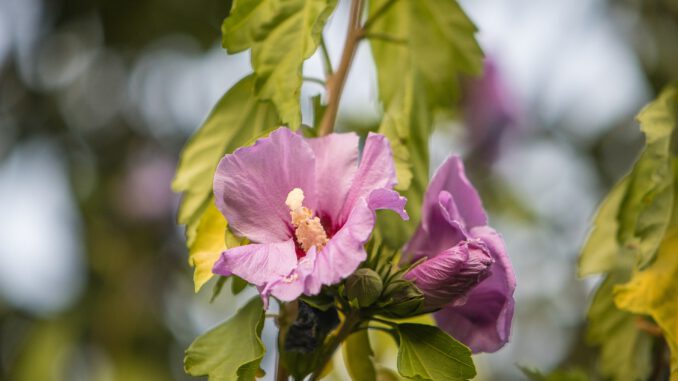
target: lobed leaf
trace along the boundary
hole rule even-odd
[[[370,41],[377,70],[379,93],[385,109],[384,118],[378,130],[391,141],[398,180],[397,188],[408,198],[407,210],[410,216],[410,222],[404,222],[385,215],[379,218],[379,228],[390,247],[399,248],[412,233],[420,218],[420,207],[428,180],[429,168],[428,139],[432,132],[433,112],[439,107],[450,107],[458,92],[458,78],[460,73],[479,73],[482,67],[482,53],[474,37],[476,30],[456,1],[421,0],[417,1],[395,1],[370,27],[367,35],[386,36],[390,38],[374,38]],[[370,1],[370,11],[371,17],[390,2],[389,0]],[[404,45],[393,41],[407,41]]]
[[[228,239],[230,234],[226,229],[226,219],[220,220],[214,204],[212,190],[213,176],[219,161],[224,155],[268,132],[278,125],[278,118],[274,108],[270,103],[260,101],[253,95],[254,77],[250,75],[241,80],[220,99],[201,127],[188,142],[183,150],[172,186],[174,191],[183,193],[178,215],[178,223],[186,225],[186,241],[190,250],[188,262],[192,265],[200,264],[200,268],[196,267],[196,291],[209,279],[205,270],[210,262],[218,257],[217,252],[223,251],[224,233]],[[217,236],[216,231],[222,228],[221,239]],[[198,238],[205,233],[206,237]]]
[[[664,236],[671,218],[674,196],[674,159],[671,147],[672,136],[677,124],[678,108],[678,85],[663,91],[658,98],[643,109],[637,118],[646,137],[646,145],[631,172],[627,191],[621,204],[618,219],[620,225],[618,236],[621,244],[635,251],[639,267],[643,268],[651,263]]]
[[[671,353],[671,381],[678,381],[678,233],[673,231],[662,243],[656,258],[652,264],[644,269],[634,273],[630,281],[622,285],[615,287],[615,294],[614,301],[619,308],[633,313],[651,316],[661,329],[664,337],[669,346]]]
[[[589,325],[587,334],[589,342],[601,347],[599,362],[600,370],[603,375],[614,381],[635,381],[647,379],[652,369],[652,338],[646,333],[640,330],[635,322],[636,317],[625,311],[621,311],[615,306],[613,292],[615,285],[627,281],[630,273],[625,270],[616,270],[608,274],[597,290],[588,312]]]
[[[616,218],[619,214],[622,202],[627,191],[629,182],[627,177],[625,177],[615,185],[603,201],[595,215],[589,235],[579,257],[578,272],[580,276],[585,276],[600,273],[605,273],[613,270],[617,266],[618,256],[622,249],[617,238],[620,224]]]
[[[184,367],[187,373],[194,376],[208,376],[208,381],[254,380],[265,352],[265,348],[260,337],[264,322],[264,313],[262,301],[259,297],[255,297],[229,319],[196,339],[185,352]]]
[[[398,370],[403,377],[425,380],[467,380],[475,377],[476,372],[471,355],[470,349],[447,334],[437,327],[420,324],[405,323],[397,326],[399,337],[399,349],[397,358]]]
[[[550,373],[547,375],[542,374],[541,372],[535,369],[531,369],[526,367],[519,367],[523,373],[529,380],[534,381],[587,381],[591,379],[582,371],[577,369],[566,371],[557,371]]]
[[[319,44],[323,27],[336,4],[336,0],[240,0],[234,1],[230,16],[226,18],[222,26],[222,44],[230,54],[251,48],[251,60],[256,76],[255,85],[257,96],[274,103],[284,123],[296,130],[301,124],[300,95],[303,62],[315,52]]]
[[[226,248],[225,238],[224,235],[227,230],[227,222],[223,215],[219,212],[214,203],[210,203],[200,219],[195,232],[195,237],[189,247],[189,264],[195,268],[194,275],[194,280],[195,292],[199,291],[201,287],[213,277],[212,268],[221,254]]]

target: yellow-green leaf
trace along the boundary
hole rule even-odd
[[[275,105],[283,122],[295,129],[301,125],[300,95],[303,62],[315,52],[319,44],[323,27],[336,4],[336,0],[235,0],[231,12],[222,25],[222,44],[231,54],[248,48],[252,49],[251,61],[256,75],[255,87],[257,95],[262,99],[271,100]]]
[[[347,370],[353,381],[376,381],[376,373],[373,361],[373,356],[367,331],[363,330],[354,333],[346,339],[343,345],[343,357]]]
[[[674,231],[663,241],[655,260],[651,265],[640,271],[635,272],[631,280],[627,283],[615,288],[615,303],[620,308],[633,313],[651,316],[660,327],[671,351],[671,381],[678,381],[678,232]]]
[[[208,376],[208,381],[249,381],[254,380],[265,352],[265,348],[260,337],[264,322],[264,312],[261,298],[255,297],[228,320],[197,338],[185,352],[184,367],[187,373],[194,376]]]
[[[203,285],[213,277],[212,268],[222,252],[226,249],[225,238],[227,231],[227,222],[223,215],[219,212],[214,203],[210,203],[199,221],[196,231],[196,236],[189,248],[189,264],[195,268],[194,277],[195,292],[198,292]]]
[[[593,222],[592,227],[586,242],[581,252],[578,269],[579,275],[584,276],[612,271],[617,265],[618,257],[622,249],[617,239],[619,228],[619,223],[617,219],[620,209],[621,204],[628,188],[628,178],[624,177],[621,181],[616,184],[600,205]]]
[[[604,377],[614,381],[631,381],[646,380],[652,369],[652,338],[646,333],[640,330],[635,322],[636,317],[629,313],[618,309],[614,304],[613,289],[615,285],[627,281],[630,273],[626,270],[615,270],[608,275],[597,290],[588,313],[589,324],[587,334],[588,341],[600,347],[600,355],[598,360],[600,371]]]
[[[264,134],[278,126],[278,118],[274,108],[270,103],[259,101],[254,95],[254,78],[250,75],[239,82],[224,95],[215,106],[201,127],[188,142],[183,151],[172,186],[175,192],[184,192],[178,214],[178,222],[185,225],[187,246],[192,249],[198,236],[198,229],[203,220],[210,229],[204,228],[203,231],[210,232],[216,229],[214,216],[206,219],[204,215],[210,205],[213,205],[212,185],[214,173],[220,159],[226,154]],[[204,241],[210,241],[207,237]]]
[[[620,225],[618,236],[621,244],[635,251],[639,267],[643,268],[652,262],[670,221],[673,208],[674,190],[674,159],[671,145],[673,133],[677,125],[678,107],[678,86],[666,87],[657,99],[645,107],[639,114],[637,118],[646,137],[646,146],[634,166],[629,177],[628,189],[623,199],[618,217]]]
[[[456,1],[418,0],[416,1],[397,1],[369,28],[368,33],[391,36],[390,40],[377,38],[372,39],[371,43],[373,54],[378,70],[378,82],[381,99],[387,104],[397,95],[407,77],[406,73],[414,70],[419,74],[423,86],[431,97],[429,101],[436,105],[447,107],[452,99],[458,94],[458,78],[460,73],[475,74],[481,73],[483,54],[474,36],[477,30]],[[376,0],[370,2],[370,14],[373,14],[391,0]],[[407,42],[403,44],[395,43],[391,40],[402,40]]]

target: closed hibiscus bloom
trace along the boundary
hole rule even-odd
[[[241,148],[223,158],[217,168],[214,179],[214,193],[217,207],[226,218],[233,232],[248,239],[253,243],[224,251],[212,271],[225,277],[234,274],[257,286],[266,303],[270,294],[283,301],[292,301],[302,294],[313,295],[319,293],[322,286],[334,284],[350,275],[367,256],[364,247],[374,227],[377,209],[392,209],[407,219],[404,208],[406,199],[393,190],[396,180],[391,150],[385,136],[371,133],[367,138],[359,161],[359,137],[355,134],[334,134],[309,140],[285,128],[280,128],[250,147]]]
[[[487,217],[477,192],[466,177],[462,161],[457,156],[450,156],[435,173],[425,195],[422,211],[422,220],[415,233],[404,249],[408,259],[412,261],[427,258],[404,276],[413,281],[425,295],[424,309],[435,310],[434,317],[440,327],[470,347],[475,353],[497,351],[508,341],[514,310],[515,277],[501,237],[495,230],[488,226]]]

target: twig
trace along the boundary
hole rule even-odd
[[[353,0],[351,4],[350,16],[346,39],[338,68],[332,75],[328,77],[326,82],[328,104],[319,128],[319,136],[323,136],[332,132],[335,122],[341,97],[348,73],[358,45],[362,35],[361,20],[361,15],[363,8],[363,0]]]

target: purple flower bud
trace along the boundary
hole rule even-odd
[[[490,267],[494,261],[487,248],[482,242],[462,241],[456,245],[421,263],[407,273],[405,278],[414,282],[424,295],[424,309],[430,311],[438,309],[447,305],[458,306],[465,304],[468,292],[491,274]]]

